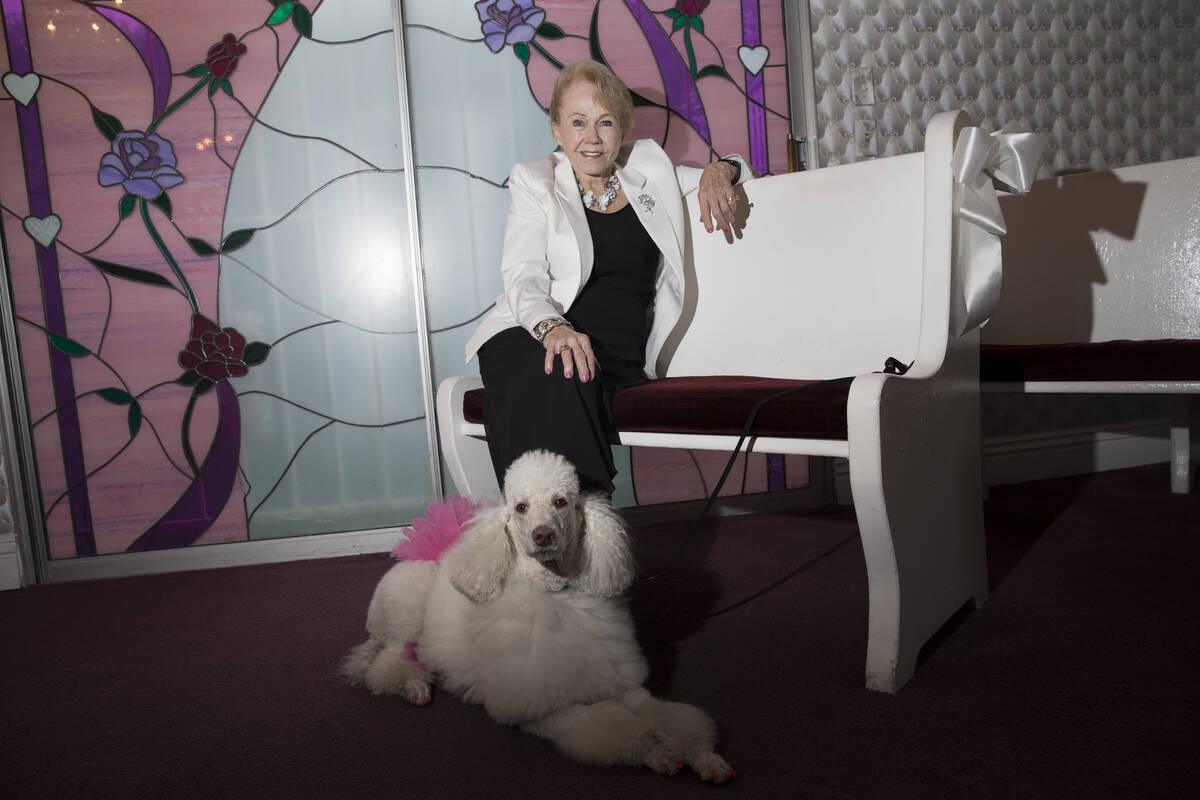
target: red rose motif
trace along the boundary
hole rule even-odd
[[[692,17],[699,16],[707,7],[712,0],[676,0],[674,8],[681,14]]]
[[[225,79],[234,72],[240,57],[246,53],[247,49],[246,45],[239,43],[233,33],[226,33],[222,40],[209,48],[206,59],[206,65],[210,73],[218,79]]]
[[[233,377],[245,376],[248,372],[248,365],[244,359],[246,343],[245,338],[233,328],[222,328],[202,315],[198,313],[193,315],[190,338],[185,349],[180,352],[178,360],[181,366],[215,383]]]

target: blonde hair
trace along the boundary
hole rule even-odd
[[[559,75],[554,84],[549,110],[552,123],[556,125],[560,122],[561,105],[563,94],[577,81],[587,81],[595,87],[596,102],[614,116],[622,140],[633,126],[633,106],[632,97],[628,89],[608,66],[592,60],[580,60],[566,66]]]

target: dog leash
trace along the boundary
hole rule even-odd
[[[786,389],[771,395],[759,401],[749,414],[740,436],[715,487],[708,497],[699,515],[695,520],[674,554],[662,568],[650,575],[637,579],[637,582],[647,582],[657,579],[671,568],[687,548],[698,533],[701,525],[711,510],[726,480],[733,468],[745,440],[750,434],[759,413],[766,405],[780,398],[819,387],[846,384],[852,382],[855,376],[832,378]],[[914,362],[910,362],[906,365],[894,357],[888,357],[880,373],[903,375],[909,370]]]

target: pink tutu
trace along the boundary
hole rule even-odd
[[[436,502],[428,507],[423,516],[413,520],[410,533],[397,544],[391,554],[394,559],[416,561],[437,561],[457,541],[470,517],[485,504],[455,494],[440,502]]]

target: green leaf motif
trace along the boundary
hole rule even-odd
[[[127,192],[119,202],[119,217],[123,220],[133,213],[136,205],[136,196]]]
[[[207,93],[210,98],[214,96],[220,85],[220,81],[215,76],[210,79],[208,85],[208,89]]]
[[[604,56],[599,42],[598,29],[598,20],[599,2],[594,6],[589,25],[588,39],[589,45],[589,54],[591,59],[607,66],[609,66]]]
[[[128,413],[128,425],[131,439],[136,437],[141,425],[142,417],[142,413],[140,406],[137,402],[133,402]]]
[[[256,232],[256,229],[240,229],[228,235],[221,244],[220,252],[224,253],[231,252],[240,248],[247,244],[252,238]]]
[[[100,271],[115,277],[149,285],[155,285],[173,289],[173,284],[166,278],[156,273],[136,268],[116,264],[91,257],[84,256],[92,265]]]
[[[169,219],[173,219],[173,207],[170,198],[164,190],[155,198],[149,202],[159,208],[165,215]]]
[[[123,390],[115,387],[111,387],[97,390],[97,394],[108,402],[118,405],[124,405],[134,402],[134,398],[129,394]]]
[[[563,30],[558,26],[551,23],[545,22],[536,29],[537,35],[546,39],[555,40],[564,38],[565,34]]]
[[[193,370],[188,370],[181,374],[175,381],[176,384],[187,386],[194,386],[201,380],[201,376]]]
[[[728,80],[733,80],[724,68],[719,65],[713,64],[700,69],[696,77],[697,79],[709,76],[716,76],[724,78]]]
[[[220,89],[224,92],[231,97],[235,97],[231,84],[228,79],[223,78],[218,81]]]
[[[206,64],[200,64],[191,68],[183,74],[187,77],[200,77],[208,72],[208,68]]]
[[[72,339],[47,331],[48,338],[53,346],[60,351],[72,357],[81,357],[90,355],[90,351],[85,347]]]
[[[193,252],[199,256],[210,256],[215,255],[219,252],[205,241],[197,237],[184,237]]]
[[[277,25],[287,20],[292,13],[295,2],[288,2],[277,6],[267,20],[267,25]]]
[[[673,19],[681,15],[681,13],[678,9],[672,8],[664,12],[669,18]]]
[[[513,44],[513,53],[526,65],[528,65],[530,58],[530,53],[528,45],[524,42]]]
[[[200,396],[212,389],[215,384],[212,380],[201,377],[195,385],[194,390],[195,395]]]
[[[312,38],[312,24],[311,15],[307,8],[297,2],[294,7],[292,18],[294,26],[299,33],[304,37],[310,39]]]
[[[243,352],[243,360],[248,366],[252,366],[263,363],[266,359],[272,347],[264,342],[255,341],[246,345]]]
[[[695,16],[689,18],[690,23],[692,28],[702,34],[704,33],[704,25],[702,20],[699,16]]]
[[[635,107],[643,106],[656,107],[661,107],[661,105],[635,92],[630,91],[632,102]]]
[[[676,17],[673,22],[672,29],[673,32],[685,27],[688,21],[688,17],[681,15]]]
[[[119,119],[96,108],[97,107],[91,106],[91,111],[93,120],[99,130],[109,141],[113,141],[124,129],[122,124]]]

